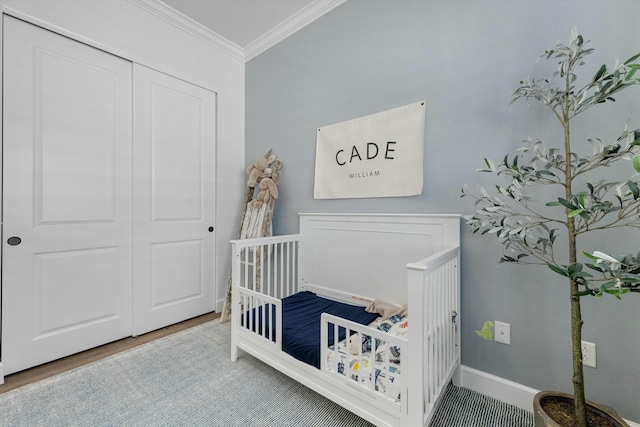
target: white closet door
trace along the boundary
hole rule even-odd
[[[215,310],[214,291],[215,243],[214,216],[216,94],[212,92],[156,71],[134,64],[134,94],[133,99],[134,125],[134,242],[133,246],[134,290],[133,333],[139,334]]]
[[[122,59],[12,18],[5,16],[3,76],[4,101],[3,148],[2,327],[2,359],[5,375],[13,372],[131,335],[131,63]]]

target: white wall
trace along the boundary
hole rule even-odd
[[[217,278],[217,310],[221,311],[226,293],[226,285],[230,267],[230,249],[229,240],[236,237],[243,196],[244,180],[244,62],[234,58],[211,44],[198,38],[154,15],[134,1],[120,0],[0,0],[0,5],[3,12],[33,23],[135,62],[201,86],[217,93],[217,163],[216,246]]]

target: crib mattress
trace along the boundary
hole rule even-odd
[[[370,324],[380,315],[366,312],[364,307],[338,302],[321,297],[311,292],[303,291],[282,299],[283,327],[282,331],[283,343],[283,350],[295,358],[320,369],[320,321],[322,313],[327,313],[362,324]],[[334,344],[334,331],[331,327],[329,333],[329,346]],[[338,341],[345,339],[346,331],[342,330],[339,335]]]

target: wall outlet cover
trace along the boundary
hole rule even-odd
[[[502,322],[495,321],[495,330],[494,328],[495,336],[495,341],[508,345],[512,344],[511,343],[510,336],[510,324]]]

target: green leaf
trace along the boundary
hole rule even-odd
[[[635,170],[640,173],[640,155],[638,155],[634,157],[633,161],[633,165]]]
[[[486,166],[487,164],[488,169],[492,171],[495,171],[495,167],[492,161],[486,158],[484,159]]]
[[[535,172],[539,175],[541,175],[556,176],[553,172],[546,170],[539,170]]]
[[[571,273],[582,271],[582,264],[580,263],[572,263],[574,264],[570,264],[567,268],[567,272],[570,274],[573,274]]]
[[[586,290],[580,291],[575,294],[575,296],[580,297],[590,295],[594,295],[594,291],[590,289]]]
[[[593,260],[598,260],[599,258],[583,250],[582,249],[582,254],[586,257]]]
[[[579,207],[575,205],[572,204],[566,200],[562,198],[558,198],[558,202],[562,205],[569,209],[573,210],[571,211],[579,209]]]
[[[627,182],[627,184],[633,195],[634,200],[637,200],[640,196],[640,189],[636,183],[630,180],[630,181]]]
[[[583,267],[584,266],[580,263],[572,263],[574,264],[570,264],[567,268],[567,272],[569,276],[573,279],[576,279],[588,277],[594,277],[588,273],[582,271]]]
[[[573,272],[570,276],[572,278],[589,278],[594,276],[586,272],[578,271],[577,272]]]
[[[584,209],[580,208],[572,211],[568,214],[568,218],[571,218],[584,212]]]
[[[569,277],[569,275],[566,270],[562,269],[559,267],[555,265],[551,264],[547,264],[547,265],[550,269],[558,274],[563,275],[561,276]]]
[[[603,271],[600,267],[594,264],[589,263],[585,263],[586,266],[591,269],[596,271],[601,272]]]
[[[608,289],[604,291],[607,293],[613,295],[618,299],[620,300],[622,295],[626,293],[631,292],[627,289],[624,289],[617,288],[613,289]]]
[[[625,65],[629,65],[632,62],[639,58],[640,58],[640,53],[638,53],[630,58],[626,61],[624,63]]]
[[[580,207],[584,207],[585,206],[586,194],[583,192],[581,192],[578,196],[578,203]]]
[[[600,79],[601,79],[604,74],[606,73],[607,69],[606,70],[606,65],[602,65],[598,71],[594,76],[592,80],[592,83],[594,83]]]

